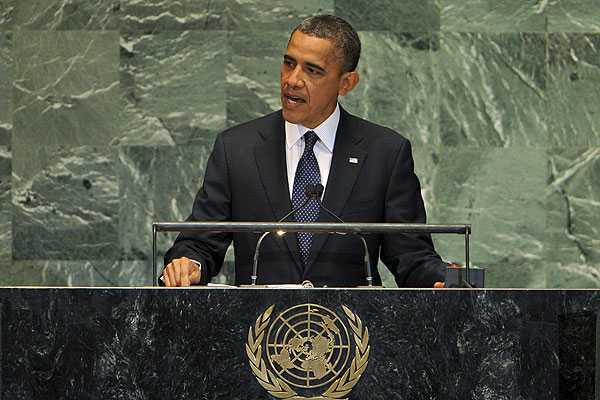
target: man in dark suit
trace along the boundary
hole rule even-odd
[[[325,15],[307,18],[292,33],[281,66],[281,110],[227,130],[218,136],[207,165],[203,186],[196,197],[189,221],[277,221],[296,206],[304,202],[306,185],[321,183],[325,188],[323,204],[347,222],[384,222],[424,223],[426,218],[418,180],[414,173],[410,142],[391,130],[351,115],[339,106],[337,99],[351,91],[360,82],[356,68],[360,54],[360,41],[354,29],[340,17]],[[273,235],[262,244],[258,284],[298,283],[308,279],[317,286],[357,286],[365,283],[362,247],[356,236],[295,234]],[[167,286],[185,286],[191,284],[205,284],[219,272],[228,246],[233,239],[235,254],[235,284],[250,284],[253,256],[258,235],[245,233],[191,234],[180,234],[166,256],[162,279]],[[429,235],[370,235],[366,237],[372,266],[380,258],[393,274],[399,286],[430,287],[444,279],[445,265],[435,251]],[[298,221],[333,221],[326,213],[320,212],[314,199],[293,217]],[[374,285],[382,281],[374,267]]]

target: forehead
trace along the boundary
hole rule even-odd
[[[298,61],[305,61],[322,64],[331,63],[337,63],[336,52],[335,46],[332,40],[314,37],[303,33],[299,31],[293,32],[293,34],[287,46],[286,55],[293,57]]]

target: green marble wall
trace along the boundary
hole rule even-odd
[[[278,108],[278,67],[291,28],[302,18],[317,13],[334,13],[350,20],[359,31],[364,47],[359,88],[341,101],[349,111],[393,128],[412,140],[430,222],[473,224],[472,262],[488,268],[488,287],[600,287],[600,9],[596,0],[312,0],[299,2],[222,0],[214,2],[139,0],[0,0],[0,285],[149,285],[152,220],[181,220],[188,214],[215,135],[223,129]],[[437,236],[437,248],[447,259],[463,260],[462,238]],[[159,246],[164,252],[173,236],[161,236]],[[226,282],[227,272],[217,280]]]

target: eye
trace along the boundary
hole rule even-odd
[[[308,72],[313,75],[322,75],[322,71],[313,67],[308,66],[307,69]]]

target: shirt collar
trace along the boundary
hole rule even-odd
[[[288,149],[291,149],[302,137],[307,131],[314,131],[321,141],[330,152],[333,152],[336,134],[340,118],[340,108],[338,103],[333,113],[324,121],[320,125],[313,129],[308,128],[300,124],[292,124],[285,120],[286,145]]]

